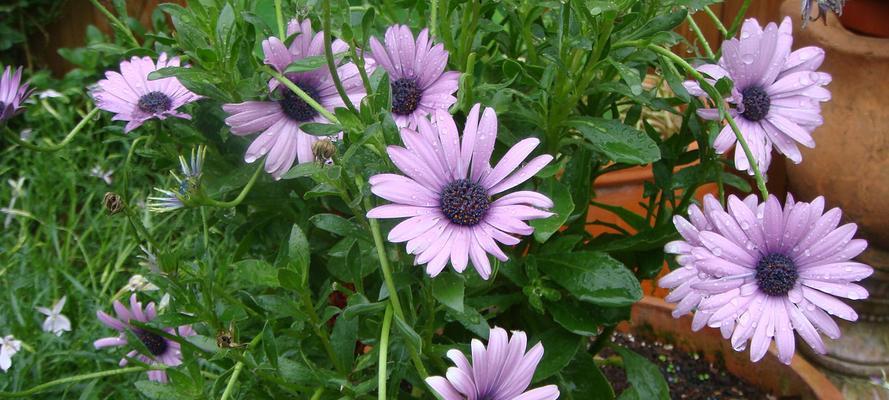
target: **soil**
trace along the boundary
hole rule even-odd
[[[649,342],[625,333],[614,333],[613,343],[630,349],[643,356],[658,366],[668,383],[672,399],[703,400],[747,399],[791,400],[793,397],[777,397],[764,392],[728,372],[722,365],[711,363],[697,354],[684,352],[669,344],[657,342]],[[615,393],[619,394],[629,386],[624,369],[617,365],[605,365],[601,369],[612,385]],[[617,354],[606,348],[599,355],[607,359]]]

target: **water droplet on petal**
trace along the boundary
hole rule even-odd
[[[743,63],[748,65],[753,63],[755,58],[754,54],[744,54],[741,56],[741,60]]]
[[[860,298],[860,297],[857,292],[852,291],[848,293],[847,297],[852,300],[859,300]]]

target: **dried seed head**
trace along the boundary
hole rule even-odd
[[[107,192],[104,196],[103,201],[103,205],[109,215],[113,215],[118,213],[124,210],[125,204],[121,196],[113,192]]]

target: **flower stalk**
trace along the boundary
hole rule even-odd
[[[69,133],[65,136],[61,142],[44,146],[36,145],[23,140],[6,126],[6,131],[7,137],[13,142],[21,146],[34,151],[43,152],[54,152],[60,150],[73,140],[88,123],[92,121],[93,117],[98,113],[99,109],[94,106]]]

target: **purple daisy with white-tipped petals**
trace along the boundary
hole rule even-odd
[[[156,64],[150,57],[133,57],[128,61],[123,61],[120,65],[120,72],[110,71],[105,73],[106,79],[98,81],[96,89],[92,91],[92,96],[98,108],[116,114],[111,120],[127,121],[124,131],[127,133],[139,127],[146,121],[153,118],[164,119],[171,117],[191,119],[190,115],[177,111],[180,106],[199,100],[201,96],[193,93],[183,86],[177,78],[173,77],[151,80],[147,79],[150,73],[165,67],[180,67],[179,57],[168,58],[166,53],[161,53]]]
[[[514,331],[510,339],[504,329],[496,327],[490,330],[487,347],[479,340],[473,339],[471,343],[472,365],[460,350],[451,349],[446,354],[454,363],[456,367],[449,368],[445,377],[435,376],[426,378],[427,384],[444,400],[557,400],[560,394],[557,385],[549,385],[527,391],[537,366],[543,356],[544,351],[542,343],[538,343],[526,352],[527,338],[524,332]]]
[[[22,83],[22,67],[18,67],[13,74],[10,66],[7,66],[0,78],[0,123],[10,119],[23,111],[22,103],[31,95],[34,89],[29,89],[27,83]]]
[[[182,364],[181,348],[179,343],[147,330],[131,325],[129,321],[137,321],[144,324],[152,320],[157,316],[156,305],[152,301],[143,309],[142,304],[138,301],[135,293],[130,298],[130,307],[128,308],[119,301],[114,301],[113,306],[118,318],[112,317],[102,311],[97,311],[97,317],[103,324],[120,332],[118,336],[104,338],[94,341],[95,349],[124,346],[128,344],[128,331],[137,337],[149,351],[148,355],[139,353],[139,350],[132,350],[120,361],[119,366],[124,367],[128,362],[128,358],[134,358],[148,365],[159,364],[170,366],[177,366]],[[177,328],[164,328],[164,332],[170,335],[184,337],[196,335],[191,325],[184,325]],[[168,381],[166,372],[162,370],[149,370],[148,375],[150,380],[164,383]]]
[[[802,156],[796,143],[812,148],[816,145],[811,134],[822,122],[820,103],[831,99],[830,92],[823,87],[831,82],[830,74],[817,71],[824,59],[824,51],[817,47],[805,47],[791,52],[792,41],[792,24],[789,16],[778,26],[772,22],[763,29],[755,19],[747,19],[742,27],[740,38],[724,41],[723,54],[718,63],[699,66],[697,70],[709,76],[711,84],[725,76],[734,82],[732,95],[725,100],[736,106],[728,111],[736,122],[760,170],[765,174],[771,161],[772,146],[795,163],[801,162]],[[726,124],[714,142],[714,147],[719,154],[725,153],[736,143],[737,139],[730,125]],[[739,148],[735,150],[735,165],[738,170],[753,172],[744,152]],[[702,118],[710,120],[721,119],[717,108],[698,109],[697,114]],[[696,81],[687,81],[684,85],[691,95],[708,96]]]
[[[402,25],[393,25],[388,28],[385,34],[385,45],[374,37],[369,38],[372,56],[388,74],[391,88],[392,108],[392,115],[398,127],[416,129],[419,120],[436,110],[448,110],[457,100],[454,94],[458,90],[460,73],[456,71],[445,71],[449,55],[442,44],[434,44],[427,29],[423,29],[415,39],[409,27]]]
[[[266,155],[265,170],[278,180],[293,166],[294,162],[307,163],[316,160],[311,150],[314,143],[325,138],[308,134],[299,128],[304,122],[331,123],[327,119],[294,92],[273,78],[269,83],[269,88],[278,97],[269,101],[250,101],[234,104],[224,104],[223,109],[231,115],[224,120],[233,135],[243,136],[261,132],[248,148],[244,158],[248,164]],[[306,72],[284,73],[291,63],[305,58],[324,55],[323,32],[314,32],[309,20],[300,21],[291,20],[287,28],[287,36],[297,35],[288,48],[278,37],[271,37],[262,43],[266,63],[281,73],[325,109],[331,112],[338,107],[346,107],[337,90],[332,75],[326,65]],[[337,66],[337,74],[351,103],[358,106],[366,94],[357,66],[350,62]],[[332,53],[343,53],[349,46],[341,40],[333,40]],[[364,69],[370,74],[376,65],[369,59]],[[339,139],[341,133],[332,136]]]
[[[509,259],[496,242],[513,246],[520,241],[514,235],[529,235],[534,229],[523,221],[550,217],[553,213],[543,210],[553,207],[552,199],[533,191],[520,191],[492,198],[528,180],[552,160],[551,155],[539,155],[522,167],[522,163],[541,141],[535,138],[527,138],[515,144],[492,169],[489,162],[497,136],[497,119],[492,108],[485,108],[482,113],[478,104],[469,111],[461,140],[453,116],[442,110],[433,111],[432,123],[424,118],[418,120],[418,131],[402,128],[401,137],[406,147],[389,146],[387,150],[392,161],[406,176],[388,173],[372,176],[369,180],[373,194],[395,203],[376,207],[368,212],[368,218],[409,218],[390,230],[388,238],[392,243],[407,242],[407,252],[416,255],[415,264],[427,264],[426,271],[431,276],[437,276],[450,261],[457,273],[464,271],[469,261],[484,280],[492,273],[488,253],[503,261]]]
[[[857,313],[837,297],[858,300],[868,297],[868,291],[855,283],[871,275],[874,271],[870,266],[849,260],[860,254],[867,246],[866,241],[853,238],[857,228],[853,223],[838,226],[842,212],[836,208],[823,212],[825,201],[821,196],[810,203],[795,202],[790,194],[783,208],[777,198],[771,195],[763,204],[749,198],[743,201],[734,196],[729,197],[727,210],[712,196],[705,199],[703,212],[712,225],[711,229],[698,231],[696,240],[670,246],[694,258],[685,262],[703,273],[700,280],[690,286],[704,296],[696,307],[708,317],[707,324],[712,327],[731,327],[731,343],[736,350],[743,351],[750,340],[750,357],[755,363],[764,356],[772,340],[776,342],[780,361],[789,364],[795,351],[794,331],[818,353],[826,352],[819,331],[834,339],[841,337],[840,329],[830,315],[850,321],[857,320]],[[687,228],[680,224],[676,226],[681,231]]]

